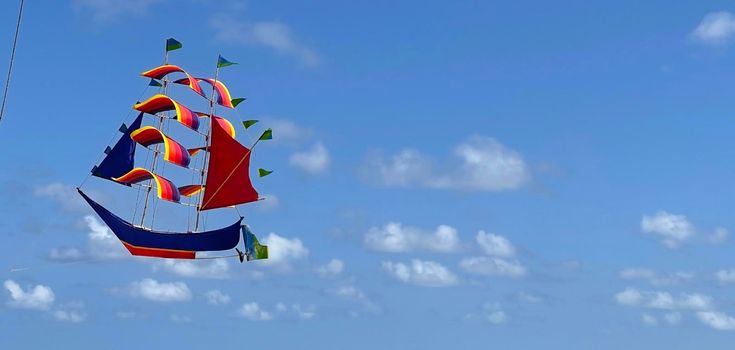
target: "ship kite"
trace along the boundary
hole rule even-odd
[[[139,191],[131,221],[117,215],[93,199],[79,187],[79,193],[131,254],[137,256],[177,259],[218,258],[210,256],[197,256],[201,252],[224,251],[235,249],[237,254],[219,257],[239,257],[240,262],[268,258],[268,247],[260,244],[248,225],[244,224],[237,205],[255,202],[261,199],[251,181],[250,164],[253,151],[258,142],[272,138],[272,131],[268,128],[249,148],[237,141],[235,127],[228,119],[215,114],[217,105],[233,111],[245,98],[233,98],[225,84],[219,79],[220,69],[235,64],[219,56],[214,78],[195,77],[177,65],[168,64],[169,52],[181,48],[182,44],[171,37],[167,42],[163,64],[140,74],[149,79],[148,87],[157,87],[159,91],[143,101],[136,102],[132,108],[139,113],[129,126],[124,124],[119,129],[122,135],[114,146],[106,148],[102,160],[92,168],[90,176],[111,181]],[[176,232],[153,230],[153,222],[160,201],[175,203],[190,210],[188,215],[177,216],[166,222],[186,220],[187,229]],[[208,104],[208,112],[198,112],[168,95],[173,86],[193,91],[195,96],[204,97]],[[237,220],[229,226],[206,231],[206,216],[209,210],[230,210],[238,216]],[[178,186],[168,178],[169,174],[189,181]],[[246,130],[258,121],[240,121]],[[194,147],[188,148],[182,140],[196,140]],[[257,171],[261,178],[272,172],[261,168]],[[138,148],[146,149],[145,157],[141,154],[135,155]],[[243,250],[236,248],[242,235]],[[177,130],[183,139],[170,135]],[[203,86],[212,88],[208,97]],[[167,163],[175,166],[166,168]]]

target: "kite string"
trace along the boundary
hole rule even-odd
[[[11,75],[17,43],[22,16],[24,0],[20,0],[20,4],[18,18],[12,48],[8,71],[3,97],[2,104],[0,107],[0,121],[1,123],[4,114]]]

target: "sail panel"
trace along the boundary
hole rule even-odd
[[[92,175],[105,179],[112,180],[112,178],[121,176],[127,173],[134,168],[135,143],[131,140],[130,135],[134,129],[140,128],[142,122],[143,114],[141,112],[128,129],[124,133],[118,142],[110,150],[100,164],[93,170]]]
[[[233,109],[235,107],[232,102],[232,97],[229,90],[223,82],[210,78],[203,78],[197,77],[196,80],[200,82],[207,82],[211,87],[212,85],[216,93],[215,95],[217,104],[227,108]],[[185,78],[174,81],[174,83],[186,85],[190,85],[191,81],[190,77]],[[202,93],[199,94],[206,98],[207,96]]]
[[[180,195],[176,186],[171,181],[144,168],[134,168],[129,172],[117,178],[111,178],[113,180],[126,185],[130,185],[152,179],[155,181],[157,189],[157,196],[161,199],[173,202],[180,202]]]
[[[188,85],[192,90],[201,95],[204,95],[201,87],[196,79],[192,79],[191,80],[192,76],[181,68],[175,65],[163,65],[141,73],[142,76],[150,78],[159,80],[169,74],[179,72],[185,74],[187,81],[184,85]]]
[[[178,188],[180,195],[188,197],[190,197],[200,193],[204,186],[200,185],[196,184],[197,185],[190,185],[182,186]]]
[[[156,144],[164,143],[164,160],[183,167],[188,167],[191,159],[187,149],[177,142],[164,134],[159,130],[151,126],[146,126],[132,132],[130,136],[133,140],[146,147]]]
[[[198,130],[199,126],[199,120],[195,112],[165,95],[158,94],[141,103],[136,104],[133,108],[139,111],[150,114],[154,114],[165,111],[176,110],[176,120],[177,120],[188,127],[194,130]]]
[[[212,123],[210,158],[203,200],[200,210],[206,210],[224,207],[251,202],[258,200],[258,194],[252,185],[249,174],[250,156],[250,150],[231,137],[228,131],[219,123]]]
[[[232,138],[235,138],[235,129],[233,125],[230,121],[225,118],[217,116],[214,116],[214,121],[222,126],[228,133]],[[194,112],[200,117],[210,117],[210,114],[205,113],[201,112]]]
[[[240,229],[242,218],[232,225],[216,230],[192,233],[160,232],[134,226],[111,212],[90,198],[79,189],[80,194],[117,237],[133,255],[169,258],[194,259],[197,251],[219,251],[232,249],[240,242]]]
[[[198,147],[196,148],[192,148],[187,150],[188,154],[191,156],[193,156],[197,154],[201,151],[203,151],[207,148],[205,147]]]

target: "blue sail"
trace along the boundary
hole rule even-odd
[[[126,130],[122,130],[123,134],[119,141],[110,149],[106,150],[106,156],[99,165],[92,169],[92,175],[102,178],[111,180],[115,177],[119,177],[131,171],[134,167],[134,158],[136,147],[136,143],[131,139],[130,134],[134,131],[140,128],[142,121],[143,113],[140,113],[133,123]]]
[[[79,189],[79,193],[125,246],[131,254],[141,256],[187,259],[194,259],[198,251],[219,251],[233,249],[239,242],[242,217],[234,224],[217,230],[191,233],[174,233],[160,232],[134,226],[111,212],[90,198]]]

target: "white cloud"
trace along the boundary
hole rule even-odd
[[[7,303],[9,306],[18,308],[42,310],[48,310],[50,306],[54,303],[55,297],[54,293],[50,287],[42,285],[29,286],[27,291],[23,290],[19,284],[12,280],[7,280],[3,283],[5,288],[10,294],[10,299]]]
[[[735,17],[732,13],[725,11],[708,13],[690,35],[694,39],[699,42],[706,44],[720,45],[726,43],[732,39],[735,34]]]
[[[694,226],[687,220],[686,216],[670,214],[665,211],[659,211],[653,216],[643,215],[641,222],[641,230],[646,233],[650,233],[658,235],[664,245],[669,248],[675,248],[695,234]]]
[[[663,318],[668,324],[672,325],[676,325],[680,323],[682,319],[682,315],[678,312],[673,312],[669,313],[666,313]]]
[[[538,303],[543,301],[543,298],[539,296],[529,293],[521,291],[522,292],[519,292],[517,296],[520,301],[527,303],[531,303],[533,304]]]
[[[119,240],[109,228],[95,217],[91,215],[85,215],[83,219],[89,230],[87,234],[88,240],[88,245],[85,250],[73,247],[69,248],[64,247],[54,248],[49,252],[48,257],[49,260],[62,262],[79,261],[87,259],[92,260],[103,260],[125,258],[131,257],[130,255]]]
[[[344,270],[344,262],[338,259],[331,259],[327,264],[317,267],[316,271],[321,277],[325,278],[339,276]]]
[[[643,315],[642,313],[641,319],[644,324],[650,326],[656,326],[658,323],[657,319],[653,316],[644,313]]]
[[[263,194],[262,196],[264,199],[254,203],[257,209],[265,212],[274,210],[278,207],[280,203],[279,199],[276,195],[272,194]]]
[[[291,263],[295,261],[304,259],[308,256],[309,252],[300,239],[296,238],[290,239],[280,236],[274,233],[271,233],[261,241],[269,247],[269,258],[265,260],[259,260],[256,262],[260,265],[274,267],[283,271],[289,270],[292,268]]]
[[[192,261],[188,260],[166,259],[154,265],[154,269],[162,269],[184,277],[204,278],[223,279],[229,277],[229,265],[227,261],[220,259],[213,259],[208,261],[204,260],[198,260]]]
[[[468,273],[483,275],[505,276],[510,277],[517,278],[525,276],[526,270],[524,266],[517,260],[510,260],[493,257],[486,257],[471,257],[462,259],[459,264],[464,271]]]
[[[313,136],[314,132],[311,128],[305,127],[297,124],[293,121],[286,119],[279,118],[265,117],[262,123],[274,131],[274,137],[273,141],[277,143],[284,143],[293,145],[297,145],[305,142]]]
[[[380,306],[376,303],[371,300],[363,291],[356,287],[351,285],[346,285],[333,289],[327,291],[327,292],[342,299],[359,303],[363,306],[366,311],[375,313],[380,311]]]
[[[715,273],[715,277],[719,283],[723,284],[734,283],[735,281],[735,269],[730,269],[728,270],[720,270]]]
[[[476,241],[484,253],[490,257],[468,257],[461,260],[459,264],[462,269],[468,273],[484,275],[506,276],[516,278],[525,276],[527,272],[525,267],[516,259],[512,259],[516,254],[516,250],[512,243],[505,237],[491,233],[487,233],[481,230],[476,236]]]
[[[411,227],[403,227],[401,223],[394,222],[390,222],[382,227],[372,227],[365,236],[365,244],[368,248],[379,251],[390,252],[408,252],[416,250],[421,250],[446,253],[459,251],[460,247],[460,241],[456,229],[446,225],[439,225],[434,232],[426,232],[420,229]]]
[[[96,22],[113,22],[127,16],[140,17],[146,15],[152,5],[163,2],[165,0],[74,0],[73,3],[76,10],[85,13],[91,14],[91,16],[84,16]]]
[[[494,325],[500,325],[506,323],[508,320],[508,316],[498,303],[492,303],[488,302],[483,304],[479,313],[470,313],[466,315],[466,319],[477,319],[488,322]]]
[[[422,185],[427,186],[431,182],[432,164],[432,160],[428,157],[415,150],[405,149],[391,157],[389,162],[385,161],[380,155],[374,155],[363,168],[371,181],[376,181],[386,186],[393,187],[410,187],[416,185]]]
[[[367,298],[365,294],[361,290],[354,286],[342,286],[332,290],[329,292],[334,295],[344,299],[355,300],[363,300]]]
[[[181,302],[191,300],[191,291],[185,283],[181,282],[162,283],[150,278],[147,278],[140,281],[133,282],[130,287],[130,292],[132,296],[139,297],[153,301],[162,302]]]
[[[304,320],[308,320],[313,319],[316,315],[316,307],[313,305],[303,306],[299,304],[293,304],[291,308],[294,313],[299,319]]]
[[[315,50],[297,41],[292,33],[290,28],[285,24],[277,21],[264,21],[256,22],[242,21],[237,19],[231,15],[218,15],[210,18],[209,24],[215,31],[215,40],[221,43],[268,47],[279,54],[295,57],[302,63],[309,67],[315,67],[319,65],[320,60],[318,55]]]
[[[710,242],[710,243],[717,244],[723,243],[728,239],[729,235],[729,231],[725,228],[721,227],[717,227],[714,231],[708,238]]]
[[[210,290],[205,293],[205,297],[208,304],[217,305],[226,305],[231,301],[231,297],[229,295],[225,294],[219,290]]]
[[[50,252],[48,256],[48,260],[63,262],[80,261],[83,257],[83,253],[79,249],[71,247],[70,248],[66,247],[60,247],[58,248],[53,248]]]
[[[515,256],[516,249],[509,240],[503,236],[485,232],[481,230],[477,233],[476,240],[486,255],[507,258],[511,258]]]
[[[250,302],[242,305],[238,312],[240,316],[253,321],[268,321],[274,319],[271,313],[264,310],[255,302]]]
[[[475,191],[498,191],[518,189],[530,180],[530,171],[523,158],[518,152],[508,149],[493,138],[478,136],[472,136],[455,148],[455,155],[458,161],[456,165],[449,162],[442,162],[445,166],[436,170],[432,159],[415,150],[405,149],[386,162],[381,155],[376,155],[368,159],[363,167],[363,175],[371,181],[387,186],[408,187],[423,187],[443,189],[453,189]]]
[[[690,281],[694,279],[694,273],[686,272],[681,271],[667,274],[661,274],[651,269],[639,268],[628,268],[620,272],[620,278],[628,280],[642,280],[647,282],[652,285],[657,287],[664,286],[679,285]]]
[[[56,182],[41,186],[34,187],[33,195],[39,197],[47,197],[52,199],[58,203],[64,210],[71,211],[87,211],[88,207],[74,186]]]
[[[437,182],[437,187],[441,187],[495,191],[515,189],[523,185],[530,177],[528,168],[520,154],[507,148],[492,138],[474,136],[456,148],[455,152],[463,161],[460,170],[460,176],[455,176]]]
[[[691,310],[707,310],[711,308],[712,298],[708,296],[700,294],[681,294],[678,298],[673,296],[669,292],[655,291],[640,291],[634,288],[627,288],[613,296],[617,303],[627,306],[649,308],[653,309],[674,310],[682,309]]]
[[[495,324],[501,324],[506,322],[507,320],[507,316],[505,312],[503,311],[499,310],[497,311],[493,311],[488,314],[487,315],[487,319],[490,323]]]
[[[84,219],[90,231],[88,234],[90,255],[95,258],[100,259],[112,259],[129,257],[130,255],[119,240],[109,228],[102,222],[93,216],[87,214]]]
[[[428,287],[444,287],[456,285],[459,282],[457,276],[444,266],[436,262],[413,259],[410,266],[402,263],[395,263],[387,261],[382,262],[383,269],[396,279],[405,283]]]
[[[317,142],[311,149],[300,152],[293,153],[288,160],[290,164],[312,175],[321,174],[327,170],[330,162],[330,156],[328,151],[321,142]]]
[[[51,314],[56,320],[64,322],[76,323],[80,323],[84,321],[87,317],[87,315],[84,311],[84,304],[77,302],[68,303],[51,312]]]
[[[721,312],[711,311],[704,311],[696,313],[700,321],[705,324],[716,330],[731,331],[735,330],[735,318],[726,314]]]

